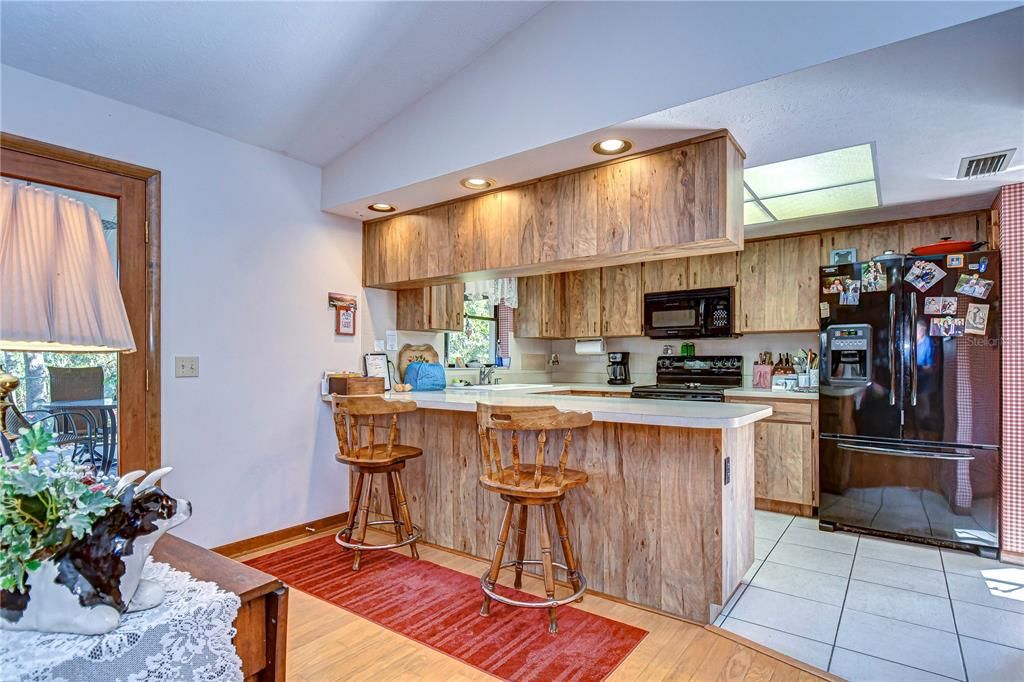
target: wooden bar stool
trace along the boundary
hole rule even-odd
[[[587,412],[562,411],[553,406],[499,406],[477,402],[478,436],[486,473],[478,479],[482,489],[499,494],[506,505],[490,569],[480,577],[484,598],[480,613],[488,617],[491,599],[510,606],[548,609],[549,632],[557,633],[556,607],[581,599],[586,587],[586,579],[577,566],[561,505],[566,490],[586,484],[588,477],[585,472],[567,468],[573,429],[590,426],[593,416]],[[521,588],[523,565],[542,565],[547,601],[525,602],[502,596],[494,591],[501,568],[515,566],[515,588]],[[525,560],[526,532],[530,507],[540,507],[542,514],[538,521],[541,560]],[[544,464],[549,431],[562,431],[561,448],[556,467]],[[554,567],[565,570],[574,593],[561,599],[555,599]],[[503,563],[503,557],[517,504],[518,511],[516,559]],[[553,514],[565,560],[564,564],[553,562],[549,528]],[[533,463],[521,463],[521,438],[535,440]],[[511,466],[503,465],[502,441],[509,441]]]
[[[415,411],[418,407],[414,401],[389,401],[380,396],[343,396],[333,395],[332,400],[339,451],[336,457],[337,461],[347,464],[357,473],[350,509],[359,511],[349,515],[348,525],[337,533],[336,540],[339,545],[355,552],[352,569],[359,571],[361,552],[392,549],[410,545],[412,559],[419,559],[416,543],[420,536],[420,528],[412,523],[400,474],[407,460],[423,455],[421,448],[395,443],[398,433],[398,414]],[[392,520],[368,521],[373,475],[382,474],[386,476]],[[394,527],[395,543],[382,545],[365,545],[366,528],[372,525],[387,525]],[[376,442],[376,431],[386,428],[387,434],[384,442]],[[377,418],[383,418],[387,425],[377,423]],[[368,435],[365,443],[362,436],[364,432]]]

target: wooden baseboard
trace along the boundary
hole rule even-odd
[[[1019,565],[1024,565],[1024,553],[1013,552],[1008,550],[1004,550],[1000,552],[1000,560],[1004,562]]]
[[[843,682],[842,678],[804,662],[781,653],[756,642],[714,625],[704,625],[705,629],[717,635],[731,640],[765,655],[780,661],[811,675],[833,682]]]
[[[755,498],[755,508],[759,510],[809,517],[815,516],[815,510],[813,506],[796,503],[786,502],[761,498]]]
[[[295,540],[334,528],[340,528],[348,521],[348,511],[312,521],[285,528],[212,548],[213,552],[232,558],[258,551],[274,545]]]

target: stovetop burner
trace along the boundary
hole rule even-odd
[[[657,362],[657,384],[633,387],[631,395],[636,398],[709,401],[724,402],[724,389],[742,386],[742,356],[660,356]]]

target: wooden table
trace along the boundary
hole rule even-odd
[[[154,560],[167,563],[179,570],[186,571],[199,580],[215,582],[223,589],[237,594],[242,602],[235,624],[237,632],[234,642],[241,661],[244,680],[281,681],[285,680],[285,667],[288,587],[272,576],[171,535],[165,535],[156,545],[152,553]]]

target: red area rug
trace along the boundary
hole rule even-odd
[[[351,571],[352,554],[336,544],[332,535],[246,561],[249,565],[276,576],[290,586],[342,608],[505,680],[604,680],[648,633],[644,630],[572,607],[558,608],[559,634],[548,634],[546,610],[516,608],[492,602],[490,618],[478,615],[482,599],[479,578],[422,560],[417,561],[393,551],[365,552],[360,572]],[[535,598],[508,588],[503,594],[531,600]]]

